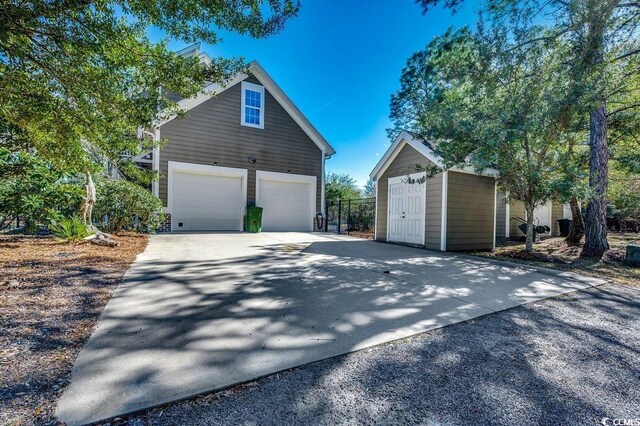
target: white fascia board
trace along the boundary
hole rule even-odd
[[[326,140],[275,82],[255,60],[250,65],[248,69],[249,73],[256,77],[265,87],[268,91],[312,140],[323,151],[328,158],[337,152]],[[177,103],[179,108],[184,111],[188,111],[208,100],[216,94],[219,94],[240,82],[248,78],[249,75],[245,73],[240,73],[223,85],[213,83],[203,89],[196,97],[182,100]],[[176,118],[178,115],[173,115],[166,119],[152,123],[154,127],[159,127]]]
[[[408,144],[441,169],[444,169],[444,163],[443,159],[421,141],[416,139],[408,131],[402,131],[377,164],[369,176],[371,180],[377,180],[389,166],[397,154],[396,149],[403,143]],[[477,172],[467,165],[460,167],[453,167],[447,170],[477,175],[497,177],[499,172],[495,169],[487,169],[480,173]]]
[[[435,154],[431,149],[424,145],[421,141],[417,140],[410,134],[406,131],[402,131],[388,149],[369,175],[371,180],[376,180],[380,177],[393,161],[401,149],[407,144],[411,146],[419,152],[426,158],[441,168],[444,166],[442,159]]]
[[[258,62],[255,61],[250,64],[249,70],[266,88],[269,92],[288,113],[294,120],[321,150],[324,150],[326,155],[330,156],[336,153],[335,149],[331,146],[284,92]]]

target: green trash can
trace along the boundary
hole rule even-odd
[[[246,220],[245,227],[246,232],[255,233],[261,232],[262,224],[262,213],[263,209],[261,207],[257,207],[248,207],[247,210]]]

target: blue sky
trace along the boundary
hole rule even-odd
[[[408,57],[415,51],[424,48],[431,38],[444,32],[448,27],[474,23],[476,19],[474,1],[468,1],[466,8],[453,15],[447,10],[435,9],[424,15],[413,0],[303,0],[299,16],[289,21],[281,33],[262,40],[221,32],[222,42],[213,46],[203,44],[202,49],[212,56],[242,56],[248,61],[257,60],[338,152],[327,163],[327,171],[350,174],[363,186],[370,172],[389,145],[385,130],[389,125],[389,96],[398,89],[401,70]],[[177,49],[185,47],[184,43],[170,43],[170,48]],[[159,34],[151,34],[152,39],[159,40]]]

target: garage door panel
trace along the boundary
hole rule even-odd
[[[241,177],[229,176],[221,176],[182,172],[174,172],[172,190],[173,201],[172,224],[174,230],[197,231],[208,231],[239,230],[242,226],[244,200],[243,183]]]
[[[263,179],[258,179],[258,196],[257,205],[263,208],[263,231],[313,231],[312,221],[314,214],[313,208],[315,197],[312,184],[304,182],[287,182]]]

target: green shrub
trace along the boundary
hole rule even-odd
[[[40,225],[47,225],[60,214],[69,215],[78,210],[84,190],[80,185],[70,183],[70,175],[46,162],[34,152],[30,151],[13,150],[0,146],[0,218],[3,223],[9,223],[19,215],[27,233],[36,233]]]
[[[102,231],[115,233],[124,230],[134,230],[140,232],[153,232],[164,218],[161,201],[148,190],[134,183],[119,179],[101,179],[96,184],[96,202],[93,212],[93,221]]]
[[[49,230],[58,238],[65,241],[78,241],[89,235],[87,228],[82,219],[76,216],[73,216],[69,218],[61,218],[52,222],[49,226]]]

